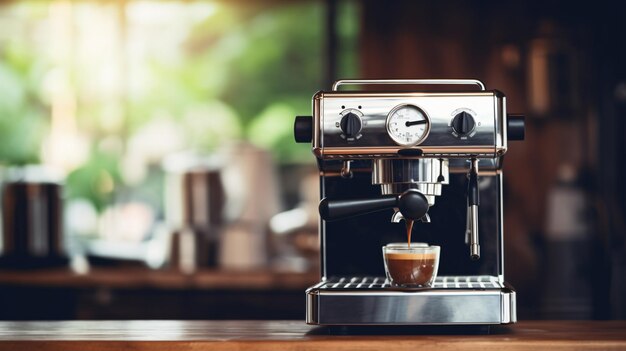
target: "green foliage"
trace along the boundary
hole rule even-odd
[[[220,3],[215,13],[193,27],[182,49],[185,61],[175,64],[154,60],[149,63],[151,72],[161,83],[153,86],[147,95],[131,101],[131,131],[144,123],[158,110],[186,124],[185,120],[193,111],[204,110],[206,115],[212,114],[204,102],[216,100],[231,108],[238,120],[237,125],[228,127],[223,120],[215,121],[226,132],[243,128],[243,135],[255,144],[268,147],[278,155],[277,160],[287,162],[308,160],[300,156],[310,153],[310,147],[295,144],[292,135],[293,118],[298,114],[309,114],[311,109],[310,97],[321,87],[323,47],[323,3],[305,2],[272,7],[251,5],[244,8]],[[211,142],[217,128],[208,128],[204,141],[196,135],[193,139],[205,146],[217,146],[217,142]],[[281,116],[270,117],[266,114],[278,105]],[[302,14],[306,14],[306,23],[302,19]],[[204,129],[195,129],[198,134]]]
[[[42,76],[41,63],[37,61],[32,52],[28,52],[23,46],[12,44],[4,47],[0,54],[0,91],[2,95],[0,99],[0,162],[16,165],[38,162],[40,147],[47,128],[47,121],[42,103],[37,93],[38,84]]]
[[[241,135],[241,129],[240,122],[236,113],[230,106],[219,101],[214,100],[190,105],[185,111],[183,119],[181,123],[188,138],[188,142],[196,149],[201,151],[208,152],[215,149],[221,145],[238,139]]]
[[[188,22],[169,19],[164,22],[185,28],[188,37],[176,45],[167,35],[157,46],[171,50],[175,59],[148,52],[140,63],[125,67],[120,83],[121,91],[104,94],[97,83],[99,61],[81,61],[79,53],[84,53],[81,42],[89,38],[79,33],[72,40],[74,61],[53,64],[50,49],[40,44],[41,29],[48,26],[38,24],[50,15],[48,3],[28,1],[9,5],[0,9],[25,21],[27,30],[18,37],[0,36],[0,163],[15,165],[38,162],[42,143],[48,131],[50,111],[45,93],[45,82],[52,69],[64,68],[67,82],[77,94],[77,120],[81,135],[91,138],[92,150],[88,161],[70,174],[66,182],[68,197],[73,198],[87,198],[99,209],[103,208],[123,182],[119,166],[128,145],[120,146],[119,154],[103,152],[96,147],[100,140],[112,135],[126,143],[147,130],[152,121],[165,120],[180,128],[184,135],[184,147],[208,153],[230,140],[245,139],[274,152],[279,163],[313,162],[309,145],[294,143],[292,132],[293,120],[296,115],[310,115],[312,94],[323,87],[325,24],[325,4],[321,1],[264,3],[239,3],[217,2],[204,18]],[[338,30],[340,42],[338,66],[343,77],[355,76],[359,68],[355,65],[358,25],[357,4],[346,1],[340,3]],[[97,14],[98,20],[116,20],[116,4],[82,3],[73,3],[75,27],[89,23],[89,19],[75,17]],[[126,41],[119,46],[128,52],[109,52],[110,62],[118,64],[126,61],[131,48]],[[208,8],[202,3],[153,3],[149,6],[190,5],[188,10]],[[160,28],[152,34],[158,39],[168,28]],[[126,34],[133,33],[133,22],[127,22]],[[150,159],[150,169],[154,170],[155,158]],[[157,142],[169,136],[157,134]],[[104,36],[117,35],[103,31]],[[137,4],[131,1],[124,6]]]
[[[91,152],[91,157],[86,163],[69,174],[66,180],[67,185],[66,196],[71,199],[74,198],[80,198],[89,200],[96,208],[99,212],[103,209],[110,203],[117,185],[122,183],[119,168],[119,155],[109,152],[105,152],[96,149]]]
[[[239,25],[242,29],[226,35],[241,35],[240,40],[245,42],[242,53],[232,60],[232,77],[224,88],[222,95],[225,101],[233,105],[239,111],[246,126],[266,107],[277,102],[292,104],[292,108],[299,110],[304,108],[304,114],[310,110],[310,96],[322,86],[323,38],[323,8],[320,4],[312,2],[272,8],[258,13],[247,21],[242,21]],[[301,17],[306,13],[306,21]]]
[[[359,3],[352,1],[342,1],[338,3],[337,33],[339,42],[337,58],[337,68],[341,75],[339,78],[357,78],[359,75],[359,61],[358,56],[359,50],[358,45],[359,41],[357,40],[359,33],[359,20],[361,17],[358,12],[359,10]]]
[[[274,151],[275,155],[275,159],[285,162],[293,162],[302,161],[303,152],[310,154],[310,146],[308,145],[304,148],[298,148],[294,142],[293,135],[293,120],[296,113],[292,107],[288,104],[282,103],[276,103],[269,106],[258,115],[250,124],[248,130],[249,139],[257,145]]]

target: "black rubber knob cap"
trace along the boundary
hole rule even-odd
[[[452,123],[452,127],[456,133],[463,136],[470,134],[474,130],[475,126],[475,121],[472,115],[464,111],[457,114],[453,119]]]
[[[313,120],[311,116],[297,116],[295,120],[294,127],[294,135],[296,143],[311,143],[313,136]]]
[[[525,139],[525,117],[522,115],[518,115],[508,114],[507,117],[507,136],[508,140],[516,141],[520,141]]]
[[[340,123],[340,127],[344,135],[349,138],[354,138],[360,133],[362,126],[361,118],[354,113],[349,113],[344,115]]]

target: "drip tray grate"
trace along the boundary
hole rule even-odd
[[[504,287],[497,277],[491,276],[441,276],[436,278],[433,288],[438,289],[499,289]],[[330,290],[343,289],[384,289],[393,288],[384,277],[340,277],[338,278],[332,278],[318,285],[318,289]]]

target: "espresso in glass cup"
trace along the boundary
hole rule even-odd
[[[405,246],[383,246],[383,252],[386,275],[392,286],[403,287],[432,287],[437,274],[440,250],[440,246],[414,246],[413,243],[409,249],[408,244]]]

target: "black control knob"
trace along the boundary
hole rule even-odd
[[[454,131],[460,136],[465,136],[471,133],[474,129],[476,124],[474,119],[472,115],[464,111],[457,114],[453,119],[451,125]]]
[[[313,133],[313,120],[311,116],[297,116],[295,120],[294,127],[294,135],[296,143],[309,143],[312,141]]]
[[[343,116],[340,122],[340,127],[344,135],[348,138],[355,138],[360,132],[362,127],[362,123],[361,119],[357,114],[350,112]]]

